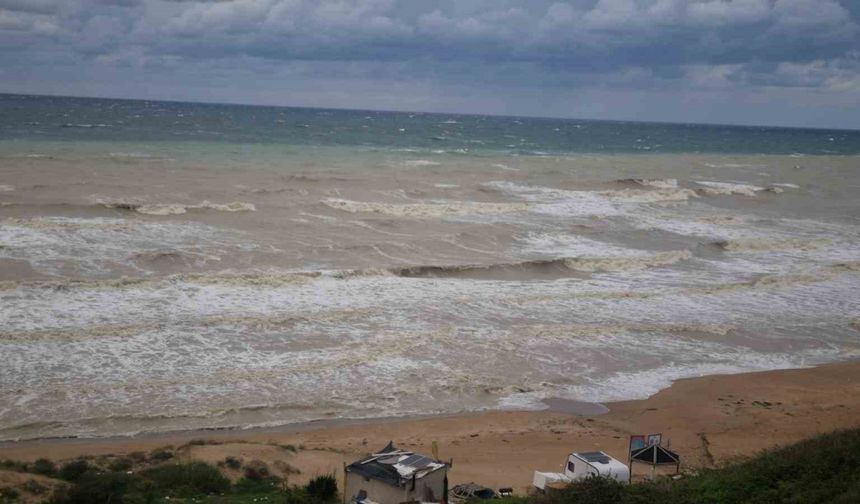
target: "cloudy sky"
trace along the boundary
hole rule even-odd
[[[860,0],[286,0],[0,0],[0,92],[13,92],[288,105],[666,121],[860,128]]]

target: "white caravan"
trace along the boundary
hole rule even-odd
[[[611,478],[626,484],[629,480],[629,470],[628,466],[601,451],[572,453],[568,456],[563,473],[534,471],[533,485],[543,492],[549,484],[565,484],[582,480],[590,476],[599,476]]]

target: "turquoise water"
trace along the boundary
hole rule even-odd
[[[393,112],[339,110],[61,97],[0,95],[0,140],[40,140],[130,142],[197,142],[239,144],[282,144],[302,146],[339,146],[387,149],[411,149],[469,155],[555,155],[569,153],[703,153],[848,155],[860,153],[860,131],[652,123]]]

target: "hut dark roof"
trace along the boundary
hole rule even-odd
[[[661,465],[666,464],[674,465],[679,463],[680,459],[678,454],[659,445],[652,445],[640,449],[632,453],[631,457],[633,461],[644,462],[644,463]]]
[[[419,479],[432,472],[445,466],[445,464],[414,452],[397,449],[391,441],[383,449],[365,458],[352,463],[346,467],[346,471],[381,481],[394,486],[398,486],[413,478]]]

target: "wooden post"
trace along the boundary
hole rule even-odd
[[[630,438],[628,444],[628,484],[632,484],[633,465],[632,452],[632,438]]]
[[[343,466],[343,481],[342,500],[343,504],[346,504],[347,498],[347,475],[346,464],[344,461]]]

